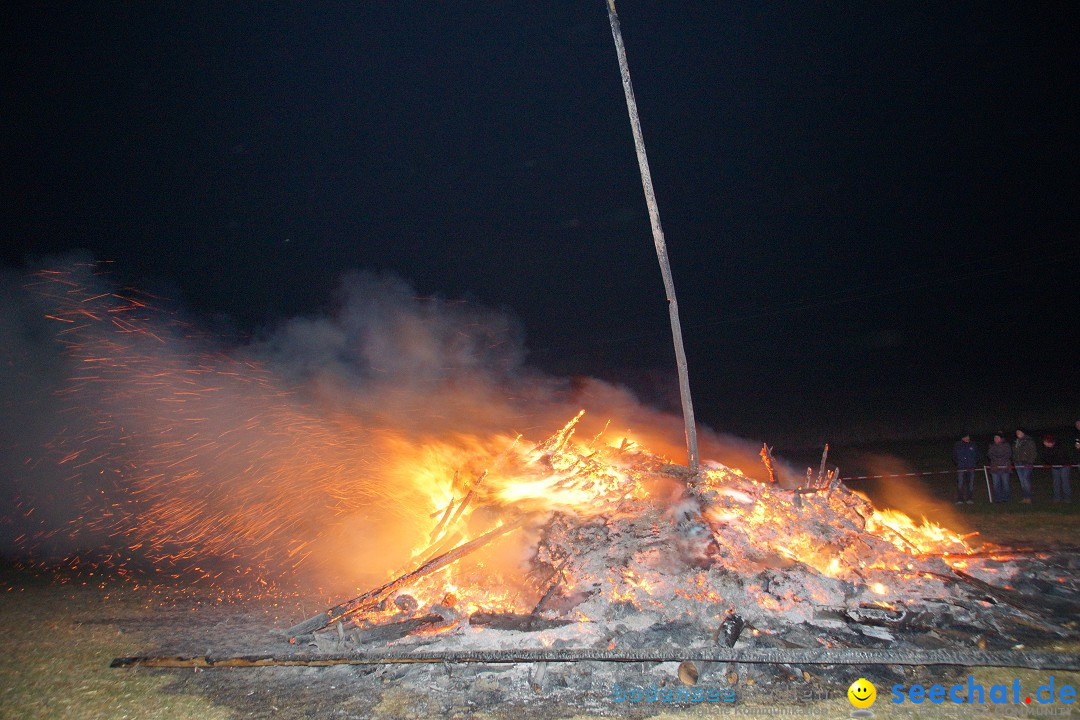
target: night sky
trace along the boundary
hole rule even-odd
[[[350,269],[394,272],[419,292],[504,309],[521,320],[532,366],[557,376],[590,375],[627,384],[649,403],[678,407],[667,313],[603,0],[533,3],[342,3],[56,2],[3,5],[0,234],[7,266],[79,248],[112,262],[118,277],[172,297],[209,325],[252,335],[294,315],[318,313],[332,303],[336,279]],[[1080,410],[1077,370],[1080,90],[1077,13],[1071,3],[688,3],[621,0],[619,10],[678,294],[698,417],[715,428],[750,436],[879,427],[936,428],[966,419],[1007,427],[1036,415],[1069,425]]]

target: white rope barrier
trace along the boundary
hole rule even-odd
[[[914,477],[937,475],[952,475],[962,470],[955,468],[948,470],[928,471],[922,472],[900,473],[858,476],[848,476],[839,478],[843,481],[871,479]],[[1071,468],[1078,466],[1074,464],[1062,465],[1037,465],[1023,465],[1020,467],[1029,468]],[[974,471],[982,470],[987,473],[991,466],[982,466],[968,469]],[[1010,473],[1016,466],[1009,465]]]

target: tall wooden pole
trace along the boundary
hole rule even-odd
[[[685,435],[688,454],[688,465],[691,471],[696,471],[698,464],[698,453],[696,427],[688,377],[688,372],[675,291],[663,233],[661,226],[635,98],[632,86],[621,29],[613,0],[607,0],[609,18],[617,54],[645,197],[648,208],[655,247],[665,287],[677,364],[681,400],[685,426]]]

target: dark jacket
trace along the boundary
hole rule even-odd
[[[1025,435],[1016,439],[1013,451],[1013,461],[1015,465],[1033,465],[1037,463],[1038,459],[1038,453],[1036,445],[1033,439],[1029,435]]]
[[[959,439],[954,446],[954,461],[959,469],[973,469],[977,466],[978,458],[978,452],[976,446],[971,442],[965,442]]]
[[[1051,446],[1042,445],[1040,449],[1043,464],[1052,465],[1071,465],[1071,455],[1062,444],[1056,444]]]
[[[1007,442],[999,443],[992,443],[989,447],[987,454],[989,458],[991,467],[1000,468],[1009,468],[1012,455],[1012,448]]]

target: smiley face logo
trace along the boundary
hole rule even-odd
[[[876,689],[874,685],[864,678],[860,678],[853,683],[849,688],[848,695],[849,700],[854,707],[862,709],[868,708],[873,705],[876,699]]]

